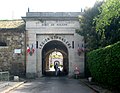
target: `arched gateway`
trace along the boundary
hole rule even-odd
[[[43,76],[50,75],[55,75],[54,72],[54,67],[55,63],[58,63],[59,65],[60,71],[60,75],[67,75],[71,76],[74,74],[74,70],[77,68],[80,72],[80,75],[83,76],[84,74],[84,44],[83,37],[79,35],[76,33],[76,29],[79,29],[80,27],[79,21],[78,20],[78,16],[82,14],[81,12],[55,12],[57,13],[51,12],[27,12],[26,17],[21,17],[25,20],[26,24],[26,45],[27,49],[26,58],[26,76],[29,78],[39,77],[45,75]]]
[[[42,50],[42,74],[45,75],[55,75],[54,72],[55,72],[54,67],[55,63],[57,62],[59,64],[59,68],[61,68],[60,71],[61,71],[59,75],[67,75],[69,70],[69,66],[67,65],[69,65],[68,54],[68,50],[66,46],[60,41],[54,40],[51,41],[46,44],[45,45],[43,49]]]

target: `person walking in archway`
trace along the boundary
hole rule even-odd
[[[55,75],[57,76],[58,74],[58,69],[59,71],[58,64],[59,63],[55,63],[54,67],[55,71]]]

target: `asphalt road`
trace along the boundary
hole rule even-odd
[[[66,77],[42,77],[42,78],[34,80],[31,80],[26,83],[25,83],[14,90],[8,93],[95,93],[94,91],[89,88],[79,80],[74,79],[70,79]]]

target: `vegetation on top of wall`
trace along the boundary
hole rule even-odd
[[[120,79],[120,41],[112,45],[110,45],[104,48],[99,49],[92,51],[87,54],[88,58],[88,64],[91,74],[95,81],[100,83],[104,85],[106,85],[112,87],[117,87],[119,86],[120,88],[120,81],[119,83]]]

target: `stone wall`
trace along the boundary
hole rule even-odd
[[[5,43],[6,43],[6,46],[4,46],[0,45],[0,71],[10,71],[11,74],[16,75],[24,75],[25,73],[25,32],[24,27],[22,28],[18,28],[4,29],[0,29],[0,42]]]

